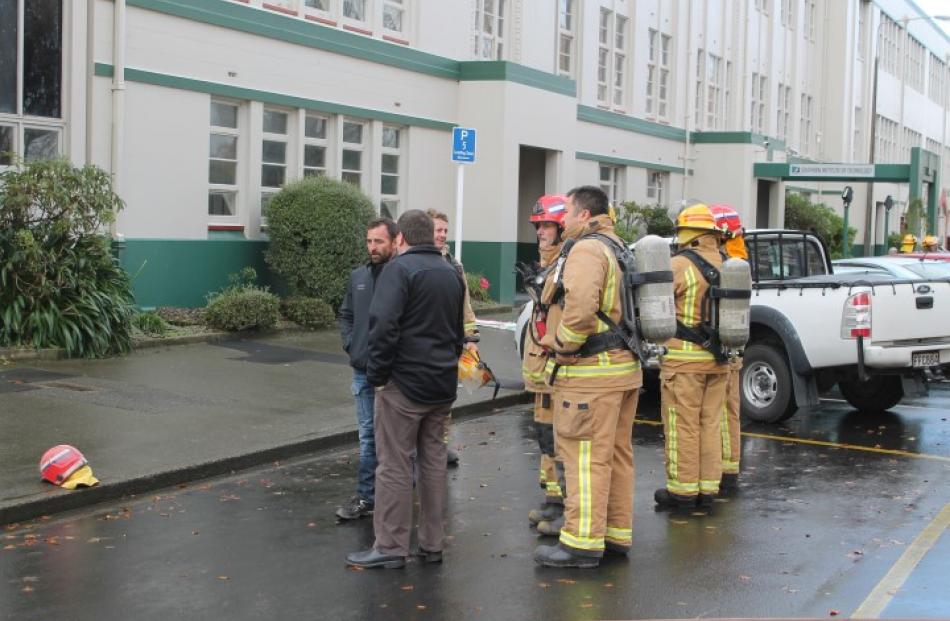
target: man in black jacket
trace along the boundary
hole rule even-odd
[[[367,380],[376,387],[375,419],[378,465],[374,524],[375,542],[372,548],[347,555],[347,564],[360,567],[403,567],[409,552],[412,523],[413,476],[410,456],[415,451],[418,470],[417,485],[420,500],[419,555],[427,562],[439,562],[442,558],[446,454],[444,436],[448,413],[456,397],[458,360],[464,342],[463,313],[464,282],[433,244],[433,222],[420,210],[409,210],[399,218],[397,240],[399,255],[382,270],[370,308],[370,328]]]
[[[375,500],[375,472],[377,465],[374,425],[374,388],[367,382],[366,371],[369,337],[369,311],[377,277],[395,252],[396,225],[390,218],[379,218],[369,223],[366,234],[366,245],[370,261],[351,272],[346,294],[340,309],[340,326],[343,348],[349,355],[353,376],[351,391],[355,399],[360,451],[359,456],[357,492],[347,503],[337,509],[336,516],[342,520],[353,520],[372,514]]]

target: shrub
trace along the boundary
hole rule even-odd
[[[137,330],[147,335],[154,336],[161,336],[167,333],[170,328],[169,324],[160,316],[154,312],[144,312],[133,315],[132,324]]]
[[[129,351],[131,344],[131,318],[134,313],[133,296],[129,277],[112,255],[108,237],[101,234],[124,204],[112,190],[110,176],[95,166],[76,168],[64,160],[45,160],[26,163],[0,173],[0,345],[40,348],[64,348],[69,356],[95,357]]]
[[[652,206],[640,205],[633,201],[623,203],[617,209],[617,221],[615,225],[615,233],[622,239],[629,243],[633,242],[643,235],[648,234],[658,235],[662,237],[672,237],[675,233],[675,226],[666,208],[659,205]]]
[[[155,314],[171,325],[184,326],[202,325],[205,323],[204,316],[205,309],[200,308],[162,307],[155,309]]]
[[[322,177],[310,177],[288,185],[270,200],[267,206],[268,234],[270,240],[265,257],[268,264],[287,284],[294,296],[319,297],[336,309],[342,301],[350,271],[366,259],[365,227],[375,216],[375,211],[370,200],[351,184]]]
[[[263,289],[254,287],[231,288],[212,296],[205,310],[206,323],[213,328],[230,331],[239,331],[253,329],[268,329],[275,326],[279,318],[279,301],[277,296]]]
[[[469,290],[470,299],[474,301],[489,302],[493,301],[488,292],[490,284],[488,280],[482,274],[466,272],[467,285]]]
[[[790,229],[810,231],[819,236],[827,244],[832,258],[841,258],[843,254],[843,245],[842,232],[844,223],[843,218],[823,204],[811,203],[806,197],[788,192],[786,196],[785,219],[785,226]],[[848,244],[851,249],[857,230],[849,226]]]
[[[305,297],[290,297],[281,302],[283,314],[288,319],[307,328],[316,329],[325,328],[334,325],[336,317],[331,306],[319,298]]]

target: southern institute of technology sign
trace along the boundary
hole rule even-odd
[[[816,177],[874,177],[875,173],[875,166],[872,164],[865,165],[847,164],[791,164],[789,167],[789,176]]]

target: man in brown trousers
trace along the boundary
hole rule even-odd
[[[397,240],[399,256],[389,262],[380,275],[370,307],[369,353],[366,373],[368,382],[375,387],[375,424],[377,460],[374,524],[375,543],[371,549],[348,554],[347,565],[368,568],[403,568],[410,553],[413,486],[411,454],[416,451],[417,487],[420,501],[419,550],[415,553],[426,562],[442,562],[446,455],[445,433],[448,413],[456,398],[458,361],[464,342],[463,313],[464,283],[456,270],[446,262],[433,243],[433,220],[421,210],[409,210],[399,218]]]

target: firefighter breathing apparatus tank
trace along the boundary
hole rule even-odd
[[[722,345],[730,349],[735,349],[743,347],[749,339],[750,327],[750,298],[752,282],[750,267],[747,261],[736,258],[730,258],[723,263],[720,269],[720,288],[718,292],[718,329],[719,339]]]
[[[662,343],[676,335],[676,328],[674,290],[669,242],[655,235],[648,235],[636,242],[634,251],[636,272],[643,282],[635,288],[635,304],[638,311],[640,328],[644,339],[657,343]],[[648,278],[647,275],[659,275]]]

